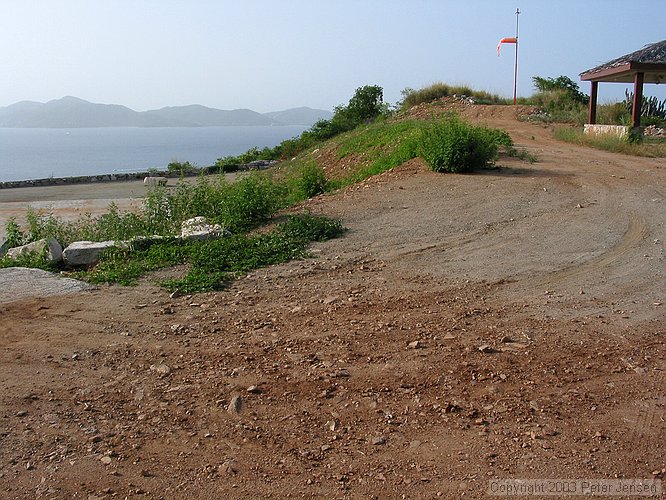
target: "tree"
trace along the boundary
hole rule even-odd
[[[337,106],[334,110],[334,115],[331,121],[338,126],[334,127],[345,130],[350,130],[361,124],[369,121],[375,118],[381,114],[383,110],[383,89],[379,86],[374,85],[370,86],[364,86],[356,89],[355,93],[346,106]]]
[[[554,79],[550,77],[544,78],[536,76],[532,78],[534,86],[538,91],[543,92],[557,91],[564,92],[571,100],[581,104],[588,104],[590,97],[581,92],[577,83],[576,83],[567,76],[562,75]]]

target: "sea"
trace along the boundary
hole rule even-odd
[[[149,128],[127,127],[93,128],[0,128],[0,182],[60,177],[140,172],[152,169],[164,170],[171,161],[189,162],[200,167],[213,165],[218,158],[230,155],[238,155],[253,147],[272,147],[287,139],[298,136],[309,127],[303,126],[225,126],[221,127],[153,127]]]

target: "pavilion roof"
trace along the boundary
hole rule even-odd
[[[644,72],[645,83],[655,83],[666,82],[666,39],[646,46],[639,50],[612,60],[599,66],[588,70],[580,74],[581,80],[591,81],[618,82],[628,83],[633,81],[634,75],[638,72]]]

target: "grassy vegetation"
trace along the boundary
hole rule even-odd
[[[167,241],[155,244],[144,250],[134,251],[115,249],[108,251],[98,265],[91,272],[80,273],[80,277],[94,283],[117,283],[125,285],[135,284],[138,278],[150,271],[186,263],[188,270],[184,277],[161,282],[168,289],[189,293],[223,289],[231,280],[251,270],[307,256],[307,246],[314,241],[322,241],[339,236],[344,231],[340,222],[307,214],[291,215],[286,222],[278,225],[268,232],[257,234],[243,233],[220,239],[196,242],[181,240]]]
[[[474,90],[466,86],[453,86],[439,82],[418,90],[407,88],[402,91],[403,98],[399,105],[400,110],[406,110],[419,104],[432,102],[438,99],[455,95],[462,96],[473,97],[478,104],[509,104],[511,101],[500,96],[483,91]]]
[[[666,157],[666,139],[662,138],[645,138],[641,143],[631,142],[624,138],[608,135],[603,135],[597,136],[584,134],[580,128],[576,128],[561,126],[554,129],[554,134],[555,138],[566,142],[622,154],[647,157]]]

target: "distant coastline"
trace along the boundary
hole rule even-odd
[[[76,97],[69,96],[43,103],[31,101],[23,101],[4,107],[0,107],[0,128],[93,128],[116,127],[200,127],[223,126],[310,126],[322,119],[329,119],[332,115],[331,111],[301,107],[266,113],[260,113],[247,109],[223,110],[195,104],[183,106],[164,107],[160,109],[138,112],[122,105],[93,103]]]

